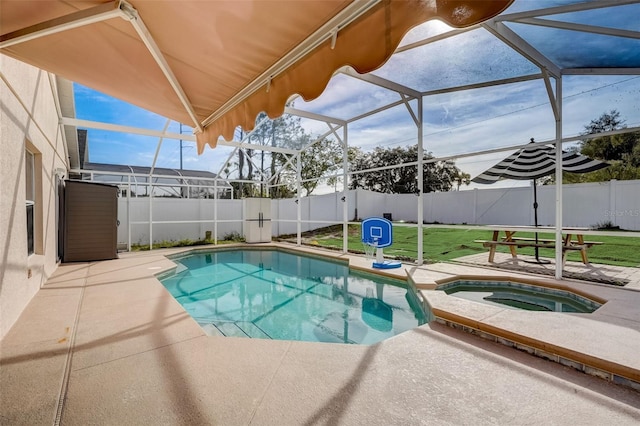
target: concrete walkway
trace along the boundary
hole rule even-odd
[[[61,265],[33,300],[0,344],[0,425],[9,424],[215,424],[234,425],[257,424],[291,425],[304,424],[386,425],[393,424],[529,424],[634,425],[640,423],[640,392],[613,383],[438,323],[431,323],[372,346],[345,345],[207,336],[153,276],[174,266],[164,255],[177,250],[164,250],[142,253],[128,253],[113,261]],[[623,306],[627,302],[624,312],[606,312],[589,320],[598,324],[585,347],[610,345],[604,355],[617,353],[616,346],[625,346],[616,362],[627,359],[627,351],[640,352],[640,308],[632,299],[640,292],[595,285]],[[415,281],[424,285],[452,274],[480,274],[483,269],[444,264],[419,267],[407,265],[398,273],[411,274]],[[556,339],[575,340],[573,324],[563,315],[545,321],[553,325]],[[528,333],[541,333],[532,318],[516,323]],[[504,322],[513,320],[498,311],[479,315]],[[337,254],[363,268],[368,263],[362,257]]]

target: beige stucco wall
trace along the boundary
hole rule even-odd
[[[59,127],[54,93],[56,93],[55,80],[43,71],[0,54],[0,261],[0,339],[4,337],[31,299],[57,267],[56,256],[57,234],[55,175],[56,170],[67,170],[68,161],[65,147]],[[36,155],[35,255],[27,256],[25,193],[25,150],[28,146]]]

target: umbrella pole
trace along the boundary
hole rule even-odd
[[[534,227],[537,228],[538,226],[538,222],[537,207],[538,209],[537,196],[536,179],[533,179],[533,189],[534,201],[533,205],[534,211]],[[535,242],[536,246],[534,247],[535,251],[535,258],[539,263],[539,255],[538,238],[538,234],[536,230],[535,235]]]
[[[537,199],[537,190],[536,179],[533,179],[533,189],[534,201],[533,205],[534,209],[534,227],[538,228],[538,217],[537,210],[538,206]],[[536,263],[542,264],[543,263],[551,263],[548,261],[539,259],[538,233],[536,230],[535,235],[535,247],[534,247]]]

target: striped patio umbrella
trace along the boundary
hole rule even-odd
[[[472,182],[483,184],[491,184],[499,180],[507,179],[522,180],[534,180],[546,176],[554,174],[555,170],[555,148],[547,145],[536,145],[530,148],[522,148],[473,179]],[[563,171],[575,173],[585,173],[592,172],[606,167],[610,164],[601,161],[592,159],[583,155],[572,152],[563,152],[562,166]]]
[[[526,180],[533,180],[534,210],[534,226],[538,227],[536,179],[554,174],[556,165],[555,158],[555,147],[547,145],[535,145],[531,147],[522,148],[471,180],[473,182],[483,184],[491,184],[503,179]],[[562,166],[563,171],[575,173],[586,173],[595,171],[609,166],[609,164],[574,152],[567,152],[563,151]],[[535,247],[535,256],[538,263],[538,247]],[[530,143],[534,143],[533,138]]]

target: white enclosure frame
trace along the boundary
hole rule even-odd
[[[417,264],[423,264],[423,183],[421,177],[425,163],[514,150],[531,145],[527,144],[512,145],[500,148],[438,158],[423,161],[424,145],[423,124],[423,107],[429,96],[460,91],[543,79],[555,121],[555,135],[554,140],[535,142],[541,144],[554,144],[556,148],[556,175],[562,175],[562,144],[590,138],[636,131],[640,128],[635,128],[586,136],[562,138],[562,83],[564,75],[640,75],[640,68],[573,68],[563,69],[528,43],[504,23],[510,22],[621,37],[640,39],[640,32],[589,25],[566,23],[540,18],[546,16],[640,3],[640,0],[600,0],[501,15],[473,27],[455,30],[400,47],[396,52],[404,52],[478,28],[483,28],[538,67],[541,72],[513,78],[505,78],[481,83],[421,92],[372,74],[360,75],[351,69],[345,68],[337,71],[344,75],[397,93],[399,100],[346,120],[317,114],[297,108],[287,107],[285,113],[326,123],[329,130],[311,142],[311,146],[329,136],[335,137],[343,146],[342,172],[344,205],[343,214],[343,252],[347,251],[348,208],[346,198],[349,176],[354,173],[348,170],[347,151],[349,144],[349,126],[354,122],[400,105],[405,105],[417,128],[418,156],[415,162],[398,165],[393,165],[357,172],[362,173],[393,168],[417,165],[419,178],[417,200],[418,233]],[[248,144],[252,132],[248,132],[240,141],[219,141],[218,144],[235,148],[223,166],[223,170],[238,149],[261,150],[286,154],[288,161],[278,172],[295,163],[296,171],[298,236],[296,244],[301,245],[301,172],[300,155],[308,146],[299,150]],[[167,125],[161,132],[63,117],[59,110],[61,125],[108,130],[159,137],[156,157],[164,138],[196,141],[194,136],[167,132]],[[562,280],[562,185],[556,185],[556,228],[555,277]],[[260,181],[246,181],[267,185],[273,183],[274,175],[267,179],[263,174]],[[142,26],[139,31],[143,40],[149,39]],[[162,58],[156,58],[164,72]],[[410,103],[415,100],[417,105],[414,109]],[[170,69],[167,78],[172,81]],[[181,89],[174,87],[179,96]],[[154,52],[153,43],[148,48]],[[257,130],[266,120],[256,126]]]

